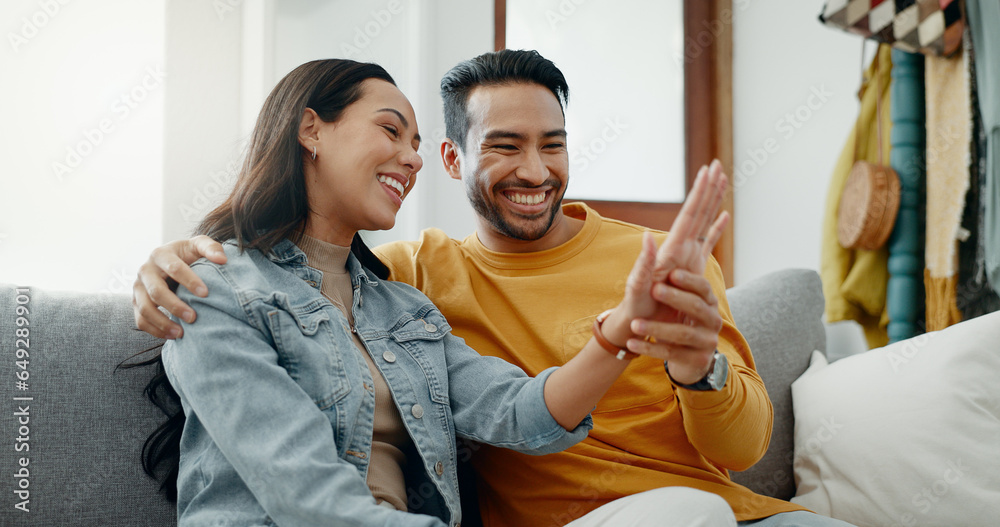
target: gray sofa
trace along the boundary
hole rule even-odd
[[[151,373],[150,367],[115,371],[121,361],[161,342],[134,328],[130,300],[125,296],[57,292],[34,289],[18,299],[16,285],[0,285],[0,377],[6,402],[0,421],[0,473],[0,495],[5,500],[0,515],[0,526],[163,526],[176,524],[174,507],[157,491],[157,484],[142,472],[139,452],[147,435],[162,421],[162,415],[141,393]],[[766,383],[776,414],[770,447],[764,459],[749,470],[733,474],[733,479],[763,494],[788,499],[795,493],[792,475],[793,423],[790,384],[807,367],[811,350],[826,350],[825,330],[822,322],[823,298],[819,276],[812,270],[782,270],[729,291],[729,300],[735,319],[753,349],[759,372]],[[16,334],[16,307],[26,306],[29,334],[27,363],[18,364]],[[26,513],[15,506],[23,501],[17,492],[28,498]],[[26,383],[27,389],[19,389],[18,381]],[[28,463],[22,472],[21,458]]]

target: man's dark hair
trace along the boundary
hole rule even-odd
[[[446,73],[441,80],[441,94],[443,101],[446,130],[446,136],[457,144],[460,149],[464,149],[469,126],[467,111],[467,103],[470,91],[479,86],[498,86],[522,82],[538,84],[547,88],[555,95],[560,104],[561,111],[568,102],[569,89],[563,74],[552,62],[533,50],[504,50],[482,54],[472,59],[461,62]]]

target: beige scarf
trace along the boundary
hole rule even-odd
[[[961,321],[962,317],[956,305],[956,290],[958,270],[957,247],[961,237],[969,234],[960,226],[970,179],[970,151],[972,119],[970,101],[970,79],[966,51],[951,58],[926,57],[925,67],[926,121],[926,142],[926,235],[925,258],[926,319],[928,331],[940,330]]]

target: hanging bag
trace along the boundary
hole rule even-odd
[[[882,146],[881,105],[882,94],[878,64],[880,51],[876,50],[874,72],[876,83],[876,117],[878,140],[878,163],[873,163],[859,159],[859,146],[863,136],[859,124],[856,122],[855,145],[855,161],[843,190],[838,211],[837,239],[841,246],[848,249],[876,250],[884,245],[893,229],[900,202],[901,187],[898,176],[892,168],[885,163]]]

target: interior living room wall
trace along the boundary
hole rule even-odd
[[[733,46],[734,226],[734,283],[741,284],[781,268],[796,267],[820,270],[820,232],[832,170],[858,112],[857,92],[861,75],[861,38],[823,27],[816,18],[825,1],[737,0],[734,4]],[[867,349],[859,326],[850,320],[828,326],[828,352],[842,357]],[[871,45],[866,57],[873,57]]]
[[[170,77],[164,66],[164,0],[137,3],[126,0],[109,0],[97,3],[56,1],[10,0],[0,3],[0,20],[4,29],[0,57],[4,79],[0,86],[0,110],[4,125],[0,133],[0,159],[5,160],[0,178],[0,281],[41,288],[120,293],[130,290],[137,264],[159,240],[161,216],[158,198],[161,179],[165,79]]]
[[[820,268],[820,230],[831,172],[858,112],[857,92],[861,74],[861,38],[823,27],[817,19],[825,0],[788,1],[776,0],[757,0],[734,3],[733,49],[734,145],[734,277],[737,285],[784,267]]]
[[[224,3],[210,3],[199,0],[171,0],[167,2],[165,60],[169,76],[165,90],[163,208],[163,241],[189,237],[201,218],[223,199],[232,187],[232,165],[238,159],[242,146],[241,96],[243,92],[241,73],[243,12]]]

